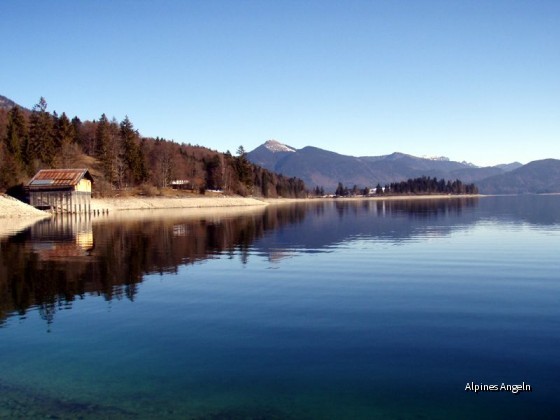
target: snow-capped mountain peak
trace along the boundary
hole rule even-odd
[[[296,150],[290,147],[275,140],[269,140],[265,142],[264,146],[269,150],[274,153],[279,152],[296,152]]]
[[[451,160],[447,157],[443,156],[431,156],[423,155],[422,158],[434,161],[449,161]]]

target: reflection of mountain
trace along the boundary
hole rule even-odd
[[[243,262],[251,255],[261,255],[274,264],[283,264],[287,258],[301,252],[328,252],[333,246],[355,238],[376,240],[398,243],[413,239],[449,235],[453,230],[487,220],[550,225],[560,223],[560,196],[523,196],[517,197],[458,198],[421,200],[369,201],[336,200],[268,207],[265,211],[221,217],[188,218],[177,216],[98,220],[94,221],[60,218],[42,221],[32,227],[9,238],[0,240],[0,323],[10,315],[23,315],[31,307],[39,307],[41,315],[50,322],[58,308],[71,306],[72,301],[87,294],[102,295],[106,300],[127,298],[134,301],[140,283],[146,274],[175,273],[180,265],[191,264],[219,254],[239,255]]]
[[[272,255],[279,249],[287,250],[296,248],[300,251],[319,252],[329,249],[332,245],[342,243],[353,237],[369,238],[400,243],[411,238],[425,236],[428,231],[433,235],[436,231],[440,235],[448,234],[461,220],[461,224],[468,224],[474,221],[474,211],[480,199],[474,198],[452,198],[450,199],[380,201],[366,200],[348,200],[320,201],[303,206],[308,217],[296,226],[288,226],[256,241],[254,247],[262,254]]]
[[[345,200],[337,200],[330,202],[317,202],[306,206],[307,217],[296,226],[287,226],[255,242],[254,246],[260,254],[270,255],[281,249],[315,252],[329,249],[332,245],[342,243],[352,238],[366,238],[396,243],[422,238],[449,235],[452,231],[483,221],[497,221],[511,223],[528,223],[534,226],[547,225],[560,225],[560,214],[557,210],[560,206],[560,195],[556,196],[527,196],[435,199],[382,201],[364,200],[349,201]]]
[[[500,220],[509,222],[520,223],[528,223],[534,226],[548,226],[560,224],[560,213],[557,211],[560,206],[560,195],[526,195],[524,196],[502,196],[490,197],[482,199],[480,208],[478,211],[478,217],[484,219]]]

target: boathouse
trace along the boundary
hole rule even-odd
[[[87,169],[43,169],[38,172],[27,185],[30,205],[40,209],[45,209],[60,213],[89,213],[91,210],[91,198],[93,178]]]

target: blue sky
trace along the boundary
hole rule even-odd
[[[30,108],[44,95],[51,110],[86,119],[98,119],[102,113],[121,121],[127,114],[140,133],[234,152],[240,144],[250,150],[271,138],[298,148],[310,145],[356,156],[389,154],[395,151],[418,155],[441,155],[482,165],[560,157],[560,1],[420,1],[331,1],[327,0],[131,1],[27,1],[0,1],[0,31],[2,62],[0,69],[0,94]]]

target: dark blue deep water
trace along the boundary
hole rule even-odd
[[[560,195],[388,201],[337,201],[242,210],[199,217],[185,211],[158,211],[92,218],[60,218],[14,229],[0,237],[0,418],[350,419],[485,418],[560,418]],[[471,385],[527,385],[523,391],[474,392]]]

